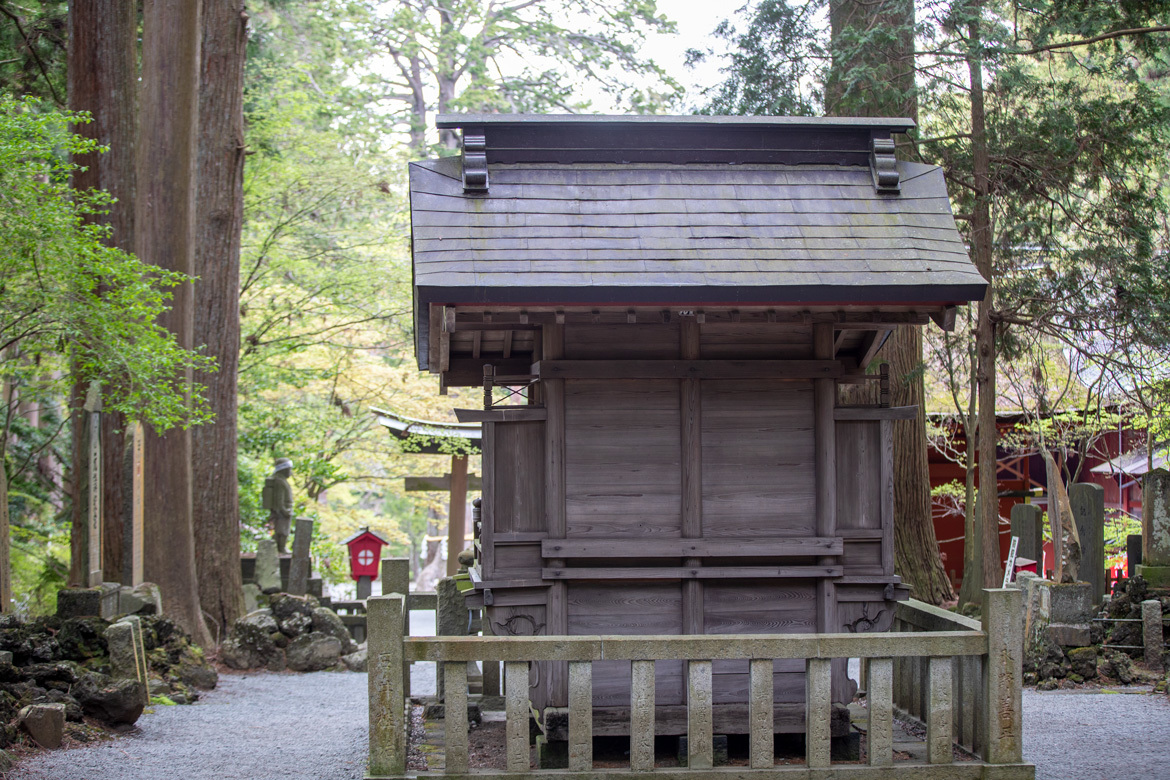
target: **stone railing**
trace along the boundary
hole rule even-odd
[[[736,777],[851,778],[1034,778],[1034,767],[1021,761],[1021,593],[1010,590],[984,590],[983,625],[911,604],[898,612],[904,631],[866,634],[717,635],[691,636],[408,637],[404,634],[404,598],[397,594],[369,599],[369,778],[450,777],[509,778],[524,774],[585,780],[592,777],[635,778],[649,774],[706,780],[729,775],[729,769],[713,769],[712,698],[712,660],[749,660],[751,701],[743,732],[750,734],[750,766],[732,771]],[[563,770],[530,768],[528,666],[534,661],[560,661],[569,663],[569,768]],[[442,663],[446,678],[445,764],[442,773],[406,771],[409,721],[405,695],[406,675],[413,660]],[[506,770],[472,770],[469,763],[466,676],[469,660],[505,663]],[[593,768],[592,663],[603,659],[632,662],[629,769]],[[867,666],[868,763],[833,763],[830,758],[831,660],[858,657]],[[688,760],[685,769],[654,769],[655,661],[688,660]],[[806,763],[776,766],[773,751],[773,659],[806,660]],[[894,762],[893,725],[895,704],[925,720],[927,753],[925,762]],[[952,742],[969,712],[980,722],[971,742],[976,760],[952,763]],[[977,682],[953,671],[972,661],[982,670]],[[908,709],[911,699],[919,701],[918,710]]]

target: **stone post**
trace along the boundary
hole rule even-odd
[[[1104,490],[1102,486],[1092,483],[1075,483],[1068,488],[1069,499],[1074,517],[1081,547],[1080,578],[1090,584],[1093,604],[1100,605],[1107,590],[1104,565]]]
[[[1126,546],[1127,562],[1126,577],[1131,578],[1137,576],[1137,568],[1142,562],[1142,534],[1131,534],[1127,535]]]
[[[102,513],[103,499],[100,384],[95,381],[90,383],[84,407],[85,420],[84,429],[84,450],[87,461],[87,481],[85,514],[86,518],[86,586],[98,587],[103,583],[102,553],[103,517]]]
[[[370,598],[367,602],[368,642],[368,670],[369,743],[368,776],[402,776],[406,770],[407,743],[406,736],[407,723],[404,690],[403,616],[405,609],[405,593]]]
[[[467,634],[468,611],[463,597],[453,578],[443,578],[436,583],[437,603],[436,636],[463,636]],[[436,695],[441,702],[444,697],[444,680],[442,664],[436,664]]]
[[[1138,568],[1138,574],[1144,578],[1152,588],[1170,588],[1170,472],[1160,468],[1147,473],[1143,479],[1142,546],[1142,563]]]
[[[1017,589],[983,589],[982,628],[988,639],[988,650],[985,680],[985,743],[984,762],[990,764],[1014,764],[1022,762],[1022,691],[1023,623],[1023,593]]]
[[[128,524],[123,531],[123,561],[122,584],[134,588],[143,582],[143,562],[144,484],[144,432],[140,422],[129,423],[127,431],[127,441],[123,464],[124,484],[131,487],[124,493],[123,518]]]
[[[255,560],[254,581],[263,593],[278,592],[281,587],[280,565],[278,560],[276,542],[272,539],[267,538],[257,541],[257,551]]]
[[[314,524],[313,520],[303,517],[298,517],[296,523],[292,559],[290,563],[289,584],[289,594],[303,596],[307,593],[308,581],[311,574],[311,560],[310,553]]]
[[[1013,506],[1011,510],[1011,535],[1018,537],[1017,556],[1037,561],[1037,569],[1041,574],[1040,569],[1043,555],[1042,524],[1042,513],[1040,507],[1034,504],[1022,503]]]
[[[1160,673],[1162,669],[1163,645],[1163,631],[1161,602],[1155,598],[1141,602],[1141,610],[1143,626],[1144,659],[1146,664],[1152,667]]]
[[[403,557],[386,557],[381,559],[381,591],[384,596],[393,593],[400,593],[405,595],[409,592],[410,578],[410,559]]]
[[[148,666],[145,652],[141,621],[138,616],[126,616],[108,627],[105,635],[108,647],[112,677],[116,679],[135,679],[141,684],[145,703],[149,704]]]

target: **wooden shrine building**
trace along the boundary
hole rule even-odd
[[[483,499],[471,606],[482,605],[494,633],[556,635],[856,632],[887,630],[905,589],[894,572],[891,423],[915,416],[914,408],[890,408],[874,359],[891,330],[909,325],[953,326],[955,306],[983,297],[985,287],[956,229],[940,168],[895,160],[892,135],[912,128],[910,120],[836,118],[448,115],[437,126],[462,131],[462,156],[416,162],[409,167],[418,366],[438,375],[442,386],[484,386],[484,410],[458,410],[461,421],[483,423]],[[628,733],[630,663],[607,660],[594,664],[594,735]],[[715,732],[746,731],[747,661],[714,662]],[[804,661],[775,661],[775,731],[804,729]],[[657,733],[686,734],[682,661],[659,661],[656,668]],[[533,664],[532,700],[537,709],[566,706],[566,665]],[[854,694],[842,661],[834,661],[833,700],[844,705]],[[843,405],[837,390],[846,383],[871,385],[871,403]],[[528,388],[518,406],[505,388]]]

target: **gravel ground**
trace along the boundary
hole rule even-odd
[[[1148,688],[1118,688],[1120,689],[1039,692],[1025,689],[1023,693],[1024,719],[1024,759],[1037,765],[1036,780],[1164,780],[1170,776],[1170,698],[1163,694],[1148,694]]]
[[[132,735],[97,745],[35,755],[7,776],[13,780],[148,780],[171,777],[189,780],[346,780],[364,777],[367,742],[367,678],[366,674],[321,672],[308,674],[222,674],[217,690],[205,694],[196,705],[153,706],[153,713],[141,716]]]

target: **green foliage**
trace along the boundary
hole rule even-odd
[[[200,421],[207,415],[198,396],[189,397],[183,372],[192,367],[210,368],[207,361],[180,348],[172,335],[154,321],[170,300],[168,290],[185,281],[182,275],[160,270],[103,243],[108,229],[86,220],[107,208],[109,196],[101,192],[78,192],[70,188],[69,179],[74,167],[68,157],[94,151],[96,144],[68,132],[67,123],[88,121],[85,116],[47,110],[37,100],[0,97],[0,245],[6,249],[0,257],[0,378],[47,395],[64,390],[66,364],[80,381],[100,381],[105,408],[143,419],[160,430]]]
[[[67,3],[63,0],[0,0],[0,93],[43,98],[64,107],[66,96],[66,75]]]
[[[10,562],[14,597],[13,610],[24,615],[56,614],[57,591],[65,586],[69,567],[70,543],[68,530],[50,527],[42,530],[14,525],[11,532]]]

